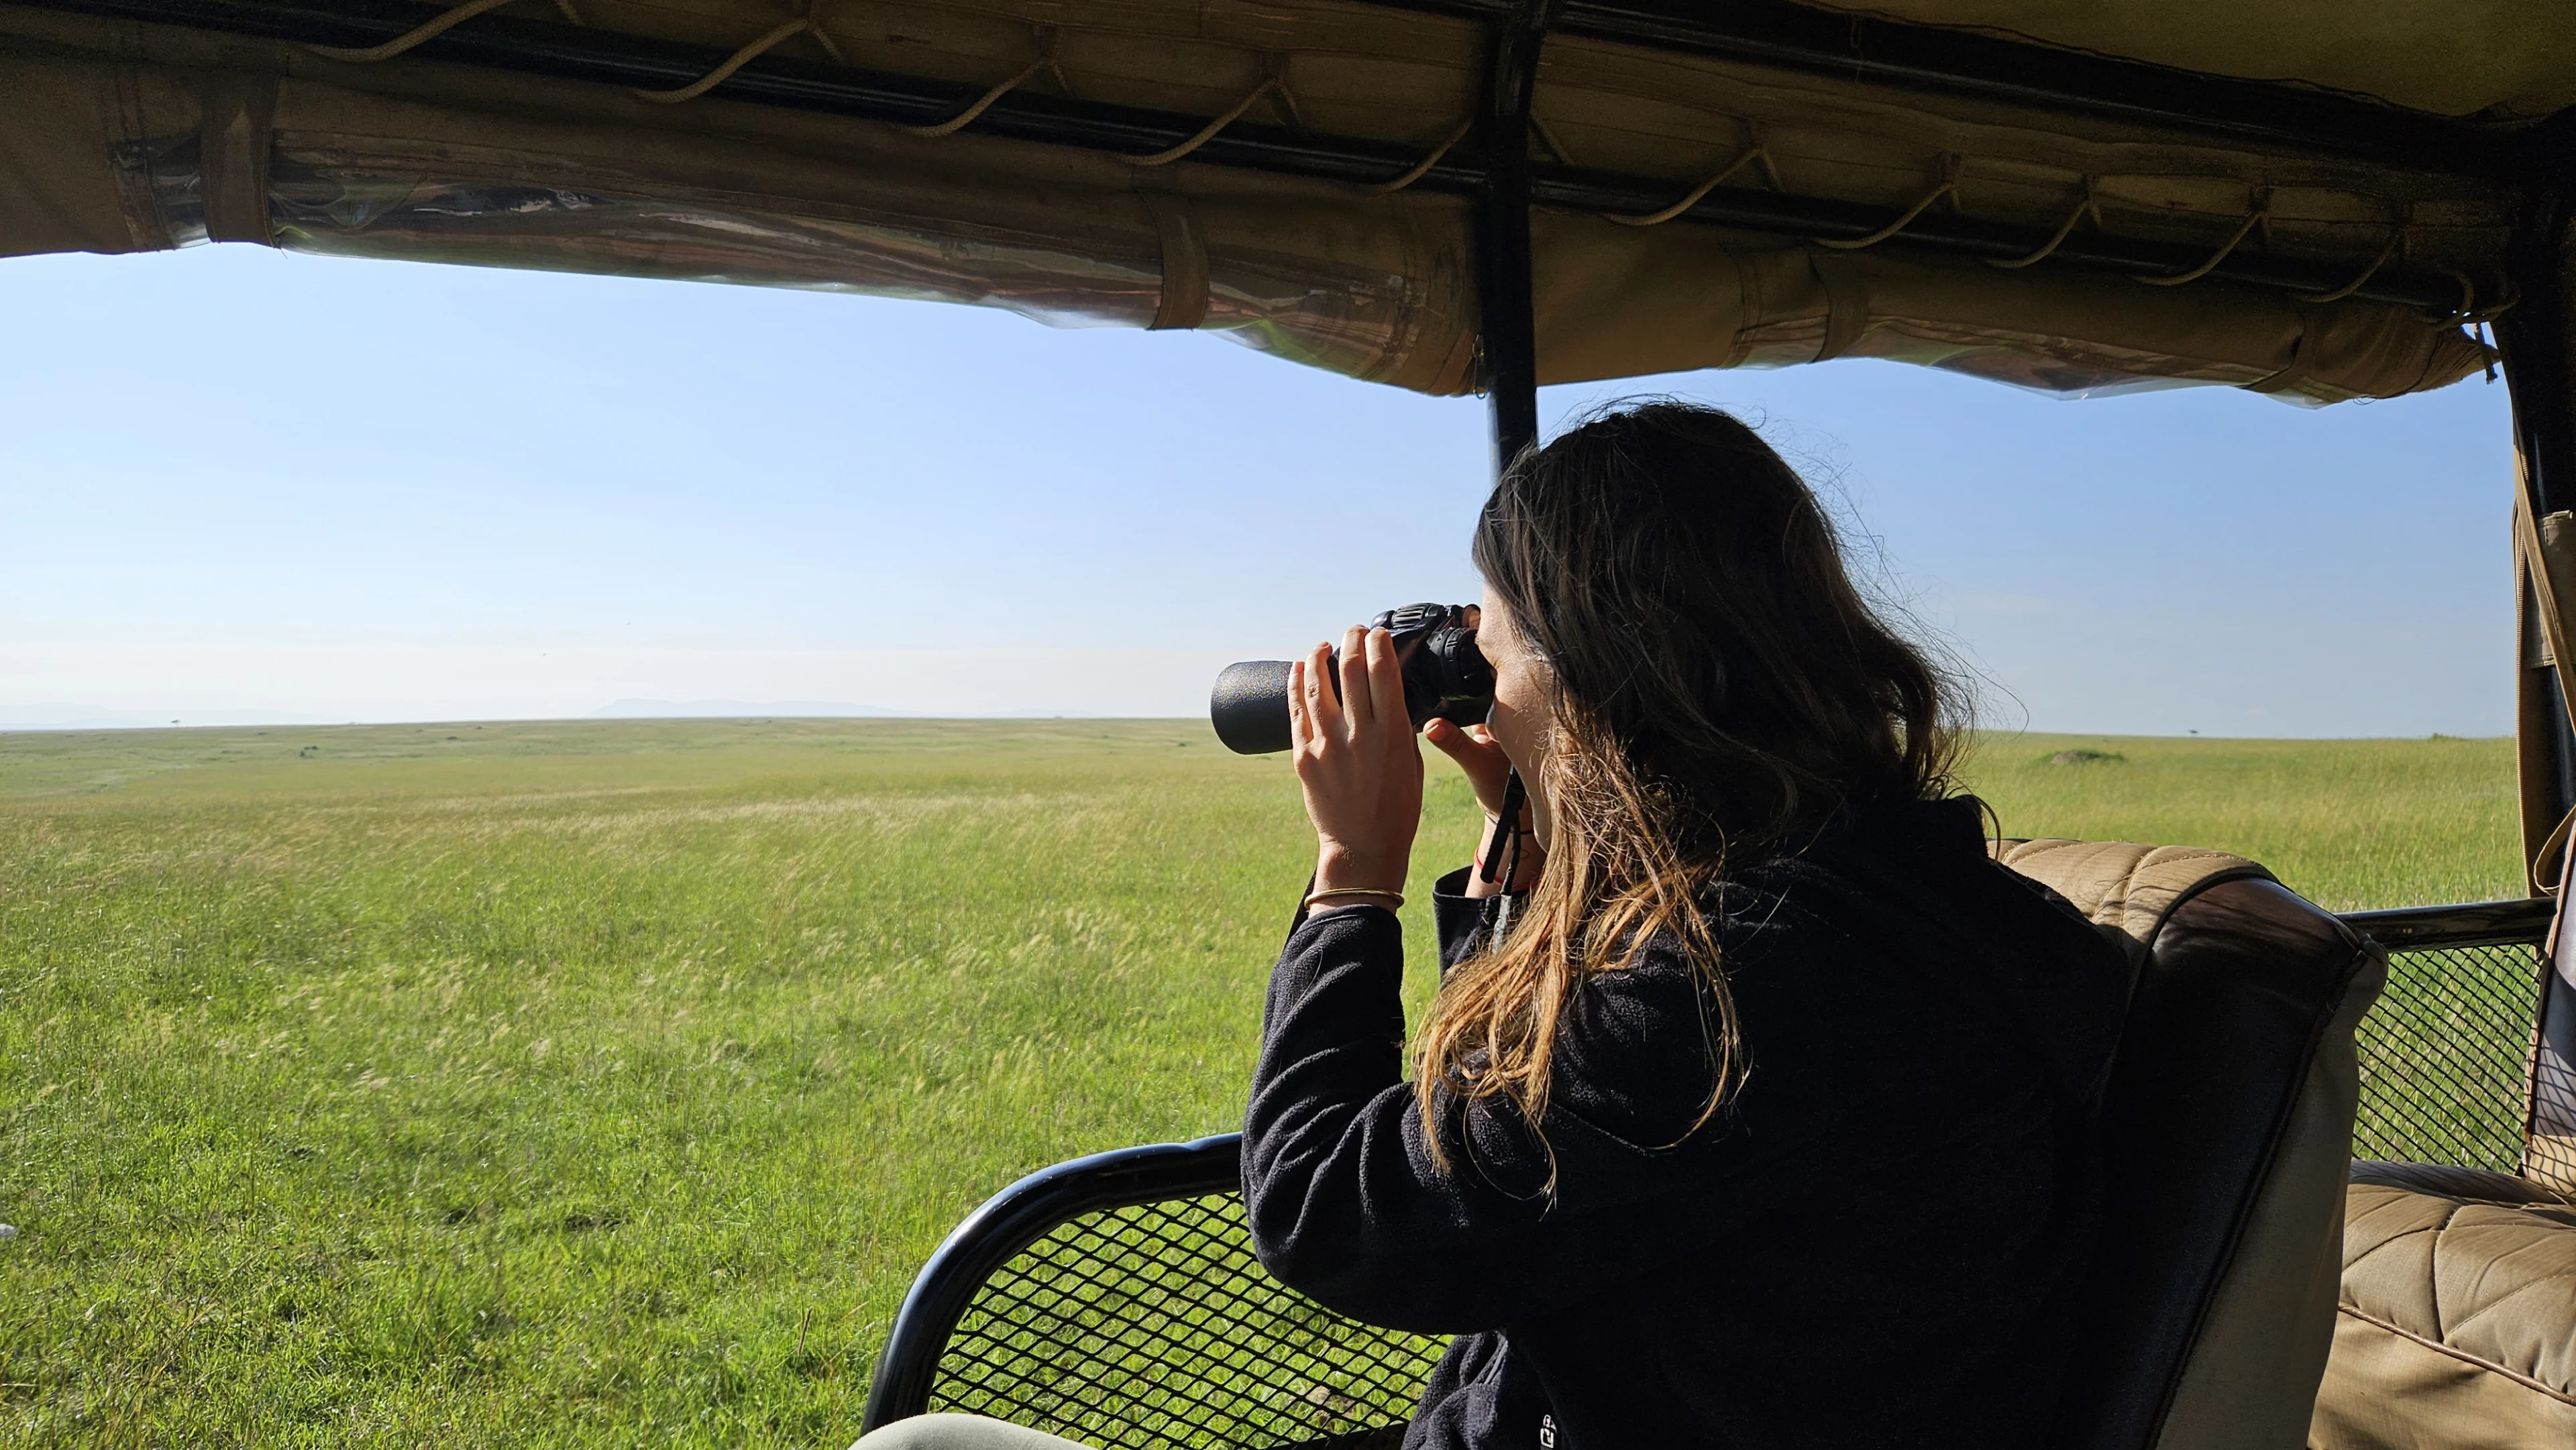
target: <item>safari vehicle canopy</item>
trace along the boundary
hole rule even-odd
[[[2576,187],[2576,11],[2555,0],[2354,0],[2328,7],[2263,0],[1891,0],[1866,8],[1771,0],[619,0],[46,0],[0,5],[0,253],[148,251],[215,239],[321,252],[859,291],[1000,305],[1052,323],[1214,330],[1292,361],[1429,393],[1484,392],[1502,456],[1534,438],[1536,385],[1691,369],[1886,357],[2071,395],[2206,382],[2313,404],[2402,395],[2502,370],[2516,417],[2522,843],[2536,882],[2551,880],[2576,787],[2562,659],[2576,612],[2576,412],[2569,192]],[[1075,1166],[995,1202],[933,1265],[890,1346],[875,1418],[970,1402],[1123,1444],[1279,1443],[1187,1407],[1255,1402],[1265,1420],[1364,1441],[1399,1412],[1411,1352],[1265,1285],[1221,1208],[1229,1161],[1222,1143]],[[2387,1188],[2435,1234],[2480,1211],[2546,1229],[2576,1275],[2576,973],[2541,969],[2545,903],[2496,903],[2346,919],[2393,950],[2401,993],[2360,1029],[2361,1154],[2485,1172]],[[2476,1344],[2369,1304],[2347,1269],[2343,1312],[2384,1329],[2336,1347],[2339,1383],[2522,1436],[2576,1438],[2565,1321],[2490,1314],[2523,1338]],[[2138,895],[2152,859],[2074,885],[2157,972],[2159,932],[2221,869]],[[2179,1306],[2185,1345],[2228,1319],[2225,1275],[2274,1199],[2245,1186]],[[2193,1401],[2177,1368],[2146,1415],[2100,1444],[2172,1443]],[[1139,1326],[1137,1282],[1198,1308],[1192,1337]],[[2281,1106],[2232,1183],[2263,1184],[2297,1116]],[[1259,1341],[1274,1366],[1209,1370],[1211,1343]],[[2335,995],[2289,1074],[2328,1063]]]

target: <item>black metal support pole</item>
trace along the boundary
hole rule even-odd
[[[2535,197],[2509,254],[2508,270],[2516,301],[2494,324],[2502,352],[2527,502],[2535,518],[2576,507],[2576,356],[2571,356],[2570,326],[2576,324],[2567,278],[2570,207],[2563,193]],[[2557,661],[2554,666],[2522,665],[2517,722],[2527,865],[2543,839],[2576,803],[2576,734],[2571,728],[2558,676],[2576,661]],[[2529,651],[2532,642],[2520,639],[2516,651]],[[2526,608],[2537,603],[2526,593]]]
[[[1479,147],[1485,164],[1476,213],[1482,381],[1489,405],[1496,475],[1537,439],[1537,369],[1530,234],[1531,168],[1528,152],[1529,116],[1539,53],[1559,0],[1529,0],[1512,17],[1497,22],[1492,39],[1484,109],[1479,119]]]
[[[2570,353],[2570,298],[2568,288],[2570,207],[2565,195],[2544,195],[2534,199],[2530,218],[2519,229],[2507,262],[2517,300],[2493,325],[2507,360],[2506,380],[2512,395],[2515,428],[2524,447],[2536,506],[2544,513],[2576,508],[2576,360]]]

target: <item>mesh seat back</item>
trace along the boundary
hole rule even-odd
[[[2358,1089],[2352,1034],[2384,978],[2384,955],[2250,863],[2218,854],[2067,842],[2003,842],[1997,858],[2050,886],[2129,943],[2139,972],[2102,1110],[2107,1203],[2056,1443],[2081,1450],[2299,1450],[2332,1337],[2345,1172]]]

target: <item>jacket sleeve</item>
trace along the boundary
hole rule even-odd
[[[1364,906],[1307,917],[1293,930],[1271,979],[1260,1058],[1246,1115],[1243,1173],[1255,1252],[1276,1276],[1332,1307],[1377,1322],[1436,1332],[1491,1326],[1505,1307],[1490,1294],[1491,1267],[1532,1247],[1539,1204],[1470,1192],[1459,1177],[1442,1173],[1424,1151],[1414,1096],[1403,1075],[1402,931],[1392,911]]]
[[[1244,1137],[1244,1186],[1256,1253],[1276,1276],[1327,1305],[1369,1322],[1435,1333],[1490,1329],[1590,1294],[1725,1232],[1764,1204],[1762,1159],[1807,1148],[1806,1134],[1772,1134],[1749,1146],[1712,1127],[1693,1139],[1719,1143],[1722,1165],[1674,1148],[1696,1128],[1712,1082],[1693,973],[1671,953],[1590,978],[1568,1006],[1558,1039],[1559,1071],[1543,1142],[1505,1101],[1485,1098],[1443,1117],[1447,1167],[1434,1163],[1403,1063],[1402,932],[1393,913],[1370,906],[1309,917],[1293,929],[1272,979]],[[1721,1165],[1740,1191],[1691,1192],[1687,1182]]]

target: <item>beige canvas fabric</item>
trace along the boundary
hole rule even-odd
[[[359,65],[289,45],[0,6],[1,253],[126,251],[232,236],[319,251],[895,293],[1006,306],[1051,320],[1213,329],[1295,360],[1431,393],[1471,387],[1476,325],[1466,210],[1456,199],[1018,142],[967,132],[926,138],[892,125],[704,98],[659,105],[618,89],[399,58]],[[2317,304],[2206,280],[2172,290],[2062,265],[2007,271],[1882,248],[1853,253],[1682,223],[1635,227],[1595,215],[1542,211],[1534,222],[1542,376],[1553,382],[1869,355],[1925,363],[2064,392],[2176,379],[2241,385],[2323,402],[2439,387],[2485,365],[2486,351],[2445,320],[2355,299]],[[2477,182],[2250,151],[2151,128],[1857,88],[1814,77],[1560,38],[1547,48],[1538,92],[1539,146],[1583,166],[1670,179],[1676,197],[1717,172],[1799,194],[1903,208],[1944,186],[1943,208],[2049,230],[2090,197],[2087,226],[2214,250],[2262,209],[2262,246],[2365,272],[2402,237],[2409,266],[2444,268],[2493,289],[2511,200]],[[1082,10],[997,3],[835,7],[773,54],[985,87],[1014,77],[1034,92],[1302,127],[1428,155],[1467,115],[1482,31],[1462,20],[1321,0],[1286,6],[1144,0]],[[647,5],[584,4],[589,24],[726,50],[776,28],[774,9],[740,0]],[[496,185],[580,199],[580,206],[486,204]],[[254,199],[261,184],[284,217],[271,237]],[[203,198],[202,213],[172,214],[172,198]]]
[[[2349,1195],[2342,1287],[2334,1347],[2309,1437],[2316,1450],[2558,1450],[2576,1442],[2576,1203],[2518,1179],[2442,1169],[2447,1178],[2429,1179],[2411,1165],[2357,1165]]]
[[[2280,293],[2219,288],[2181,308],[2143,288],[2108,287],[2082,272],[2010,273],[1965,260],[1838,252],[1753,236],[1719,239],[1700,229],[1638,233],[1597,217],[1541,212],[1534,218],[1535,308],[1543,382],[1565,382],[1703,367],[1773,366],[1863,356],[1927,364],[2036,388],[2072,393],[2146,377],[2224,383],[2327,400],[2399,394],[2447,384],[2483,365],[2475,350],[2397,308],[2354,311],[2303,305]]]
[[[2277,154],[2171,129],[1856,85],[1843,80],[1558,35],[1545,48],[1534,104],[1541,131],[1535,152],[1581,166],[1673,181],[1675,197],[1761,148],[1736,182],[1806,195],[1906,207],[1946,180],[1957,187],[1943,208],[2053,230],[2090,186],[2102,227],[2126,235],[2215,246],[2260,205],[2266,218],[2259,246],[2366,266],[2401,225],[2412,262],[2474,271],[2495,264],[2510,227],[2512,198],[2489,185],[2310,154]],[[981,0],[977,3],[826,5],[816,33],[790,36],[765,55],[980,88],[1023,74],[1022,90],[1195,116],[1221,116],[1274,79],[1244,118],[1428,153],[1471,116],[1485,32],[1475,21],[1335,1],[1141,0],[1072,9],[1052,0]],[[302,48],[0,6],[0,31],[40,42],[184,64],[241,65],[455,101],[472,87],[467,72],[403,58],[365,66],[330,60]],[[689,44],[719,56],[773,31],[781,11],[771,0],[695,0],[674,4],[582,0],[589,26]],[[664,109],[683,117],[724,105],[708,97]],[[550,18],[545,0],[522,0],[509,13]],[[2367,47],[2337,27],[2346,48]]]
[[[2255,80],[2294,80],[2445,115],[2537,118],[2576,102],[2576,12],[2553,0],[2338,0],[2327,23],[2316,6],[2239,0],[2159,0],[2152,4],[2104,4],[2094,0],[1802,0],[1809,5],[1924,23],[1974,29],[2106,55]]]
[[[135,236],[131,218],[145,203],[126,193],[110,158],[139,135],[193,133],[201,121],[197,98],[185,79],[166,70],[65,63],[45,58],[0,54],[0,252],[10,255],[77,251],[115,253],[169,245],[157,235]]]

